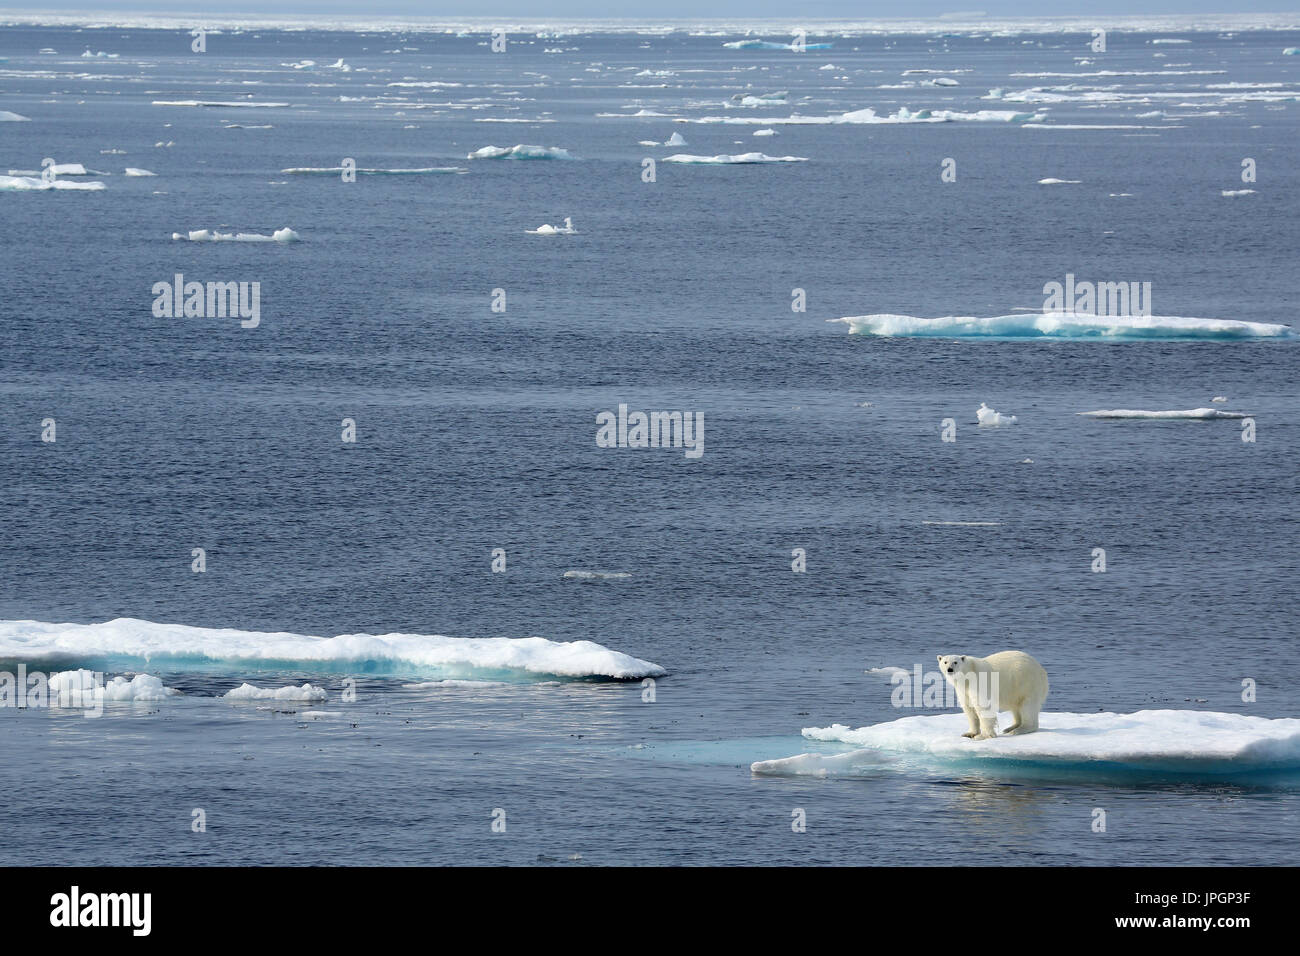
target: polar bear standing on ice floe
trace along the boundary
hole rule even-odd
[[[958,700],[969,721],[970,730],[962,736],[982,740],[997,736],[997,716],[1000,711],[1011,711],[1015,722],[1004,733],[1008,735],[1024,734],[1038,730],[1039,714],[1049,690],[1048,676],[1044,668],[1029,654],[1019,651],[1003,651],[984,658],[962,655],[937,655],[945,679],[956,689]]]

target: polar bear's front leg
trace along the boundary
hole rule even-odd
[[[967,717],[970,729],[961,736],[971,738],[977,738],[981,729],[981,721],[974,707],[969,705],[963,704],[963,709]]]
[[[984,714],[979,714],[979,731],[974,737],[975,740],[989,739],[997,736],[997,729],[996,725],[997,717],[996,713],[986,715]]]

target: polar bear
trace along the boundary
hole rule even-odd
[[[1000,711],[1011,711],[1015,722],[1004,731],[1008,735],[1024,734],[1038,730],[1039,714],[1049,690],[1048,676],[1041,664],[1030,655],[1020,651],[1003,651],[984,658],[962,655],[936,655],[945,679],[955,688],[960,705],[968,718],[970,730],[962,736],[981,740],[997,736],[997,716]]]

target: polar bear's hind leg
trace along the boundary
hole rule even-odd
[[[1020,732],[1023,723],[1023,719],[1021,711],[1019,707],[1013,707],[1011,711],[1013,718],[1012,724],[1003,731],[1004,736]]]
[[[1039,713],[1043,701],[1023,701],[1019,709],[1014,712],[1016,723],[1005,733],[1023,734],[1038,731]]]
[[[1038,710],[1036,707],[1031,710],[1027,708],[1016,731],[1017,734],[1021,734],[1035,732],[1039,730],[1038,722],[1039,718]]]

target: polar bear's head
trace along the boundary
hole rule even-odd
[[[938,662],[945,679],[952,681],[959,675],[970,672],[971,666],[966,655],[937,655]]]

